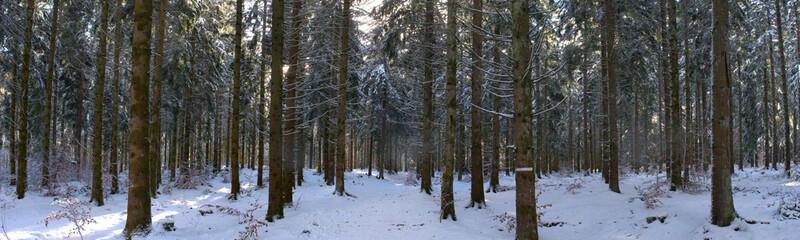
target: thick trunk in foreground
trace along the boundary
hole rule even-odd
[[[128,196],[127,219],[124,234],[129,237],[135,235],[147,235],[151,229],[151,202],[149,186],[149,126],[149,86],[150,76],[149,72],[151,55],[150,48],[151,32],[153,7],[152,0],[136,0],[134,8],[134,28],[132,45],[131,82],[130,132],[129,149],[129,181],[130,185]]]
[[[530,28],[529,15],[529,0],[512,0],[511,6],[512,28],[513,74],[514,110],[514,141],[516,145],[516,174],[515,178],[516,184],[516,210],[517,224],[516,239],[527,240],[538,240],[536,205],[535,177],[532,164],[534,160],[532,153],[533,139],[531,126],[532,112],[532,85],[529,68],[531,50],[529,32]]]
[[[733,203],[729,165],[731,161],[729,140],[731,136],[730,115],[730,80],[728,58],[728,0],[713,0],[713,15],[714,23],[712,33],[713,39],[712,46],[712,92],[713,96],[712,133],[712,151],[714,163],[712,173],[712,196],[711,223],[720,226],[728,226],[737,215],[735,211]]]
[[[456,109],[456,94],[457,52],[456,38],[457,30],[456,19],[457,5],[455,0],[447,0],[447,59],[446,82],[446,123],[445,142],[443,162],[443,170],[441,192],[441,213],[440,218],[445,219],[449,218],[454,221],[457,220],[454,208],[453,177],[453,165],[455,153]]]
[[[272,47],[271,78],[272,86],[270,90],[269,117],[270,130],[269,131],[269,150],[268,154],[269,170],[269,186],[268,209],[266,219],[271,222],[276,218],[283,218],[283,209],[282,194],[280,190],[282,162],[282,136],[283,75],[284,29],[283,31],[284,19],[284,0],[273,0],[272,6]]]

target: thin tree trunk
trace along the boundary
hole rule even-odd
[[[93,152],[93,169],[92,192],[90,201],[95,201],[97,206],[104,206],[102,179],[102,166],[103,160],[102,156],[103,118],[103,104],[106,73],[107,57],[107,39],[109,8],[109,1],[102,1],[102,10],[100,22],[100,28],[98,31],[99,45],[99,49],[97,57],[97,76],[95,84],[95,98],[94,100],[95,108],[93,120],[94,120]]]
[[[150,113],[151,115],[151,152],[151,171],[150,176],[151,180],[151,196],[155,198],[160,183],[161,167],[161,128],[160,124],[161,108],[161,98],[163,62],[164,47],[166,26],[166,14],[167,0],[160,0],[159,13],[159,20],[156,34],[156,50],[154,58],[155,61],[153,71],[154,76],[153,83],[153,100]]]
[[[604,18],[606,22],[606,45],[607,63],[608,67],[607,71],[609,94],[608,98],[609,128],[609,159],[610,157],[609,166],[610,170],[609,177],[609,187],[611,191],[620,193],[619,182],[619,173],[618,144],[619,138],[617,128],[617,111],[616,107],[617,91],[615,63],[616,59],[614,50],[615,40],[615,22],[616,14],[614,9],[613,0],[605,0],[605,14]]]
[[[51,27],[51,33],[49,47],[50,48],[49,55],[46,85],[44,119],[44,128],[42,142],[42,178],[41,187],[49,187],[51,179],[49,174],[51,137],[50,125],[52,109],[53,84],[55,72],[55,60],[56,44],[58,28],[58,12],[60,4],[58,0],[54,0],[53,3]]]
[[[343,7],[341,29],[341,53],[338,90],[337,125],[337,151],[336,174],[335,194],[341,196],[345,193],[344,178],[344,170],[346,163],[346,125],[345,121],[346,117],[346,103],[348,70],[349,43],[350,15],[351,0],[343,0]]]
[[[671,181],[670,190],[674,191],[683,186],[681,175],[682,171],[681,154],[682,143],[681,140],[681,121],[680,96],[679,92],[680,88],[679,77],[678,53],[677,32],[676,7],[677,4],[675,0],[669,0],[669,47],[670,51],[669,56],[669,64],[670,68],[669,73],[670,81],[671,125],[671,152],[670,156],[671,162]]]
[[[27,0],[26,9],[27,20],[25,24],[23,57],[21,81],[20,89],[21,87],[20,95],[21,101],[19,110],[20,116],[18,125],[19,127],[19,145],[17,151],[17,174],[16,191],[18,199],[24,199],[27,188],[27,149],[29,133],[28,128],[29,79],[31,75],[32,47],[33,23],[34,11],[36,7],[34,0]]]
[[[112,127],[111,131],[112,133],[110,161],[111,181],[112,179],[110,194],[116,194],[119,190],[119,178],[118,174],[119,168],[118,158],[119,154],[118,152],[119,136],[118,130],[119,114],[119,87],[120,83],[119,81],[121,68],[120,61],[120,55],[122,48],[122,0],[117,0],[116,9],[115,40],[114,61],[113,89],[112,118]]]
[[[230,155],[231,159],[231,198],[237,201],[240,190],[239,174],[240,162],[240,139],[239,135],[240,123],[240,99],[241,77],[242,45],[241,47],[242,35],[243,0],[237,0],[236,5],[236,30],[234,42],[235,48],[234,71],[233,97],[232,104],[231,145],[231,151]]]
[[[779,60],[779,65],[781,72],[783,99],[783,105],[782,105],[784,125],[784,158],[785,162],[784,169],[785,173],[789,178],[790,174],[790,166],[792,155],[791,151],[792,149],[792,145],[790,135],[792,128],[789,122],[789,108],[788,93],[787,76],[785,64],[785,56],[781,14],[781,1],[775,1],[776,9],[776,17],[777,25],[776,23],[778,38]]]

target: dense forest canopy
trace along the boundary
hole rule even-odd
[[[797,177],[800,92],[800,0],[661,0],[657,1],[513,0],[43,0],[0,0],[0,157],[3,182],[16,186],[16,196],[22,200],[27,192],[56,195],[70,182],[82,182],[91,188],[91,202],[101,207],[110,194],[128,194],[128,216],[125,234],[147,233],[151,223],[150,201],[165,188],[194,189],[213,176],[223,176],[231,184],[229,198],[236,201],[251,184],[239,176],[241,171],[257,170],[257,188],[269,186],[267,221],[283,218],[293,200],[293,190],[304,183],[303,169],[313,169],[340,196],[351,196],[344,173],[365,168],[368,176],[408,172],[424,194],[437,194],[432,186],[441,184],[441,218],[455,220],[460,208],[453,208],[453,181],[470,181],[470,208],[486,208],[485,194],[501,191],[500,176],[515,176],[517,239],[537,239],[536,179],[560,173],[600,174],[611,191],[620,193],[620,175],[652,172],[665,173],[671,191],[712,191],[712,224],[726,226],[737,216],[731,195],[730,174],[748,168],[780,169],[786,177]]]

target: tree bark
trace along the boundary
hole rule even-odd
[[[482,62],[483,52],[483,38],[482,33],[472,29],[472,43],[471,90],[472,94],[471,99],[471,160],[471,186],[470,203],[467,207],[476,207],[480,209],[484,207],[485,203],[485,198],[483,190],[483,175],[482,134],[481,107],[482,91],[481,86],[483,82]],[[472,28],[477,29],[482,28],[483,17],[482,12],[483,0],[473,0]]]
[[[678,53],[677,32],[676,7],[677,4],[675,0],[669,0],[669,47],[670,51],[669,55],[669,64],[670,68],[669,73],[670,80],[671,126],[671,152],[670,156],[671,168],[671,181],[670,190],[674,191],[683,186],[681,175],[682,171],[681,154],[682,143],[681,132],[681,119],[680,96],[679,92],[680,88],[679,77]]]
[[[155,198],[161,179],[161,128],[160,124],[161,108],[161,98],[163,62],[164,47],[166,26],[166,14],[167,0],[160,0],[157,34],[156,37],[156,50],[154,58],[155,64],[153,71],[154,76],[153,83],[153,101],[151,107],[151,134],[150,132],[151,140],[151,169],[150,175],[151,181],[151,196]]]
[[[534,240],[538,239],[536,204],[535,177],[532,164],[534,160],[532,153],[533,140],[531,127],[532,111],[532,84],[529,71],[531,43],[528,33],[530,28],[529,13],[529,0],[512,0],[511,5],[512,29],[513,71],[514,117],[514,138],[517,145],[516,156],[516,210],[517,224],[516,239],[529,239]]]
[[[776,9],[776,17],[777,25],[776,23],[778,38],[779,60],[779,66],[781,70],[782,90],[783,104],[781,109],[783,109],[784,131],[784,171],[788,178],[790,175],[790,167],[792,155],[792,145],[790,135],[792,128],[789,122],[789,111],[788,90],[785,57],[784,45],[781,14],[781,1],[775,1]]]
[[[54,0],[53,3],[51,27],[51,33],[49,47],[50,47],[48,65],[46,85],[44,119],[44,128],[42,142],[43,151],[42,152],[43,159],[42,170],[42,178],[41,187],[49,187],[51,179],[49,172],[50,162],[51,129],[50,124],[51,120],[52,106],[53,84],[55,72],[55,60],[56,44],[58,28],[58,12],[60,4],[58,0]]]
[[[24,199],[27,188],[27,149],[29,133],[28,130],[29,80],[31,75],[30,71],[33,51],[32,46],[34,11],[36,7],[34,0],[28,0],[25,8],[27,19],[25,25],[23,58],[22,67],[20,99],[21,98],[19,111],[20,115],[18,124],[19,128],[19,143],[17,151],[17,175],[16,190],[18,199]]]
[[[712,75],[713,83],[712,87],[713,97],[712,135],[713,135],[712,151],[714,163],[712,173],[712,196],[711,223],[720,226],[728,226],[736,216],[733,202],[729,167],[730,161],[730,150],[729,139],[731,135],[730,116],[730,74],[728,60],[728,0],[713,0],[713,13],[714,22],[712,33],[713,39],[712,46]]]
[[[264,185],[263,180],[264,178],[263,173],[265,149],[264,148],[264,139],[266,135],[266,126],[265,124],[266,120],[264,111],[265,109],[265,92],[267,68],[268,49],[267,40],[267,32],[266,28],[267,24],[267,5],[265,0],[264,3],[264,12],[262,26],[261,57],[259,78],[260,78],[259,84],[258,105],[256,113],[258,116],[258,132],[261,133],[258,137],[257,144],[258,145],[257,150],[258,151],[257,158],[257,188],[262,188]]]
[[[136,0],[134,7],[134,28],[132,45],[131,94],[129,156],[129,180],[130,186],[128,194],[127,220],[124,232],[124,236],[147,235],[151,229],[151,203],[149,185],[149,131],[149,115],[148,111],[149,103],[150,60],[151,56],[150,48],[153,5],[152,0]]]
[[[112,110],[112,129],[110,157],[111,185],[110,194],[116,194],[119,190],[119,180],[118,171],[119,173],[118,153],[119,135],[118,131],[119,113],[119,82],[121,65],[120,64],[120,55],[122,47],[122,0],[117,0],[116,9],[115,40],[114,59],[113,92],[112,99],[113,97]]]
[[[456,216],[454,208],[453,177],[453,165],[455,154],[456,109],[456,97],[457,51],[456,38],[457,30],[456,19],[457,7],[456,0],[447,0],[447,32],[446,43],[447,47],[446,92],[446,124],[445,141],[443,163],[443,170],[441,192],[441,219],[451,219],[456,222]],[[474,0],[479,3],[482,0]]]
[[[615,64],[616,60],[614,47],[615,43],[615,21],[616,15],[613,3],[613,0],[605,0],[605,14],[604,18],[606,22],[606,45],[607,63],[608,67],[607,71],[609,94],[608,99],[609,127],[609,159],[610,157],[609,166],[610,170],[609,175],[609,187],[611,191],[620,193],[619,184],[619,174],[618,143],[619,139],[617,127],[617,110],[616,106],[617,92],[616,75]]]
[[[98,29],[99,47],[97,58],[97,76],[95,84],[95,98],[94,100],[95,108],[93,120],[94,120],[93,154],[93,169],[91,201],[95,201],[97,206],[104,206],[102,179],[102,166],[103,160],[102,156],[103,118],[103,106],[107,59],[107,38],[109,7],[109,1],[102,1],[102,10],[100,22],[100,29]]]
[[[231,198],[237,201],[240,190],[239,174],[240,162],[240,139],[239,135],[240,123],[240,103],[241,73],[242,49],[241,43],[242,39],[242,30],[243,0],[237,0],[236,5],[236,24],[234,43],[235,48],[234,71],[233,99],[232,104],[231,147]]]
[[[268,159],[270,172],[269,173],[269,204],[266,219],[271,222],[276,218],[283,218],[283,207],[281,187],[281,176],[280,169],[282,169],[282,136],[283,74],[284,32],[283,28],[284,24],[284,0],[273,0],[272,5],[272,30],[271,34],[272,44],[271,80],[272,86],[270,90],[269,119],[270,128],[269,133],[269,152]]]
[[[346,116],[346,104],[348,69],[349,43],[350,10],[351,4],[351,0],[343,0],[343,7],[341,29],[340,68],[339,75],[338,94],[337,121],[337,150],[335,194],[343,196],[345,192],[344,179],[344,170],[347,159],[346,158],[346,126],[345,122]]]
[[[423,94],[422,135],[421,185],[420,183],[421,190],[430,195],[432,190],[431,174],[432,170],[432,155],[431,151],[432,139],[432,114],[433,106],[432,101],[433,83],[435,79],[432,72],[431,66],[434,56],[432,46],[435,42],[433,30],[435,25],[434,20],[435,2],[432,0],[425,0],[425,6],[424,35],[427,46],[424,47],[424,58],[422,90]]]

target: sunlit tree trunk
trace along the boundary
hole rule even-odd
[[[128,202],[126,226],[123,234],[129,237],[135,235],[147,235],[151,229],[151,203],[149,185],[149,125],[149,97],[150,65],[151,53],[150,49],[153,6],[152,0],[136,0],[134,7],[134,19],[131,64],[131,91],[129,157],[130,161]]]

